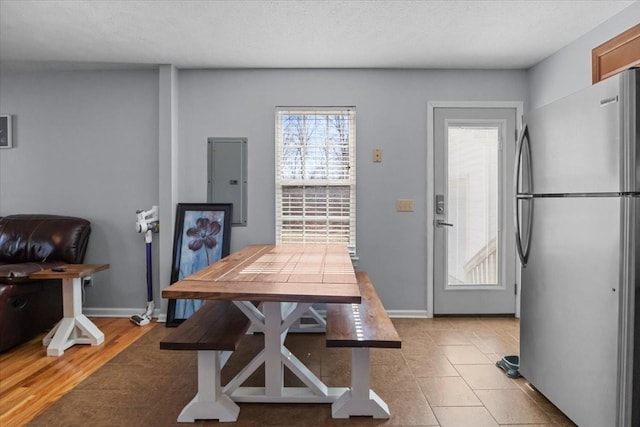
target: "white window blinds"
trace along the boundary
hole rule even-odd
[[[308,108],[294,107],[290,108],[278,107],[276,111],[276,242],[300,244],[338,244],[347,246],[351,253],[355,254],[355,188],[356,182],[355,159],[355,142],[356,138],[355,111],[354,107]]]

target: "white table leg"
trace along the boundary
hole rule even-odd
[[[63,318],[52,330],[43,340],[43,344],[47,346],[47,356],[59,356],[63,354],[64,350],[75,344],[74,340],[72,337],[75,327],[75,318]]]
[[[75,325],[79,333],[81,331],[85,334],[81,334],[81,336],[76,339],[77,343],[84,344],[98,345],[104,342],[104,334],[98,329],[96,325],[87,318],[83,313],[75,317]]]
[[[283,337],[281,304],[277,302],[265,302],[263,307],[265,318],[264,343],[265,349],[265,394],[268,396],[279,397],[282,395],[282,391],[284,384],[283,370],[281,356],[281,350]]]
[[[43,338],[43,345],[47,347],[47,356],[59,356],[63,354],[64,350],[75,344],[85,344],[98,345],[104,342],[104,334],[87,317],[82,314],[82,303],[81,294],[82,278],[76,278],[70,279],[64,278],[63,283],[63,319]]]

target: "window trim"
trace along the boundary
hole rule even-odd
[[[356,249],[356,110],[354,106],[319,106],[315,107],[309,106],[276,106],[274,115],[275,153],[275,237],[277,245],[282,243],[283,218],[282,189],[287,186],[295,185],[326,188],[332,186],[349,187],[349,241],[347,246],[351,255],[355,255]],[[281,120],[283,113],[296,114],[294,113],[306,114],[315,113],[320,115],[327,114],[343,114],[349,116],[349,139],[348,143],[349,157],[349,179],[283,179],[281,173],[281,163],[283,159],[283,148]],[[329,214],[324,218],[330,218]]]

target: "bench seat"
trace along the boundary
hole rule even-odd
[[[360,347],[377,348],[401,348],[401,340],[392,322],[383,306],[367,273],[363,272],[355,272],[362,298],[361,304],[327,304],[327,318],[326,341],[327,347],[343,347],[356,348]]]
[[[204,303],[202,307],[165,337],[160,343],[160,348],[167,350],[204,350],[235,351],[238,343],[249,327],[250,321],[233,302],[222,300],[212,300]]]
[[[186,350],[197,351],[198,359],[198,390],[196,395],[184,408],[178,417],[177,422],[193,422],[197,419],[217,419],[221,422],[236,422],[239,412],[239,406],[224,393],[220,381],[222,369],[249,327],[251,321],[230,301],[217,300],[206,302],[202,307],[160,341],[160,348],[166,350]]]
[[[368,416],[385,419],[390,417],[388,406],[370,387],[370,348],[401,348],[401,339],[383,306],[367,273],[358,271],[356,275],[363,301],[359,304],[327,304],[327,316],[326,343],[327,347],[337,347],[352,348],[351,377],[351,388],[332,404],[332,418],[348,418],[352,416]]]

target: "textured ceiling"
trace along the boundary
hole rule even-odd
[[[71,67],[99,63],[138,65],[174,64],[180,68],[528,68],[631,5],[635,1],[529,1],[513,0],[491,1],[406,1],[402,0],[370,1],[246,1],[164,0],[160,1],[76,0],[51,1],[0,0],[0,62],[3,68],[25,66]]]

